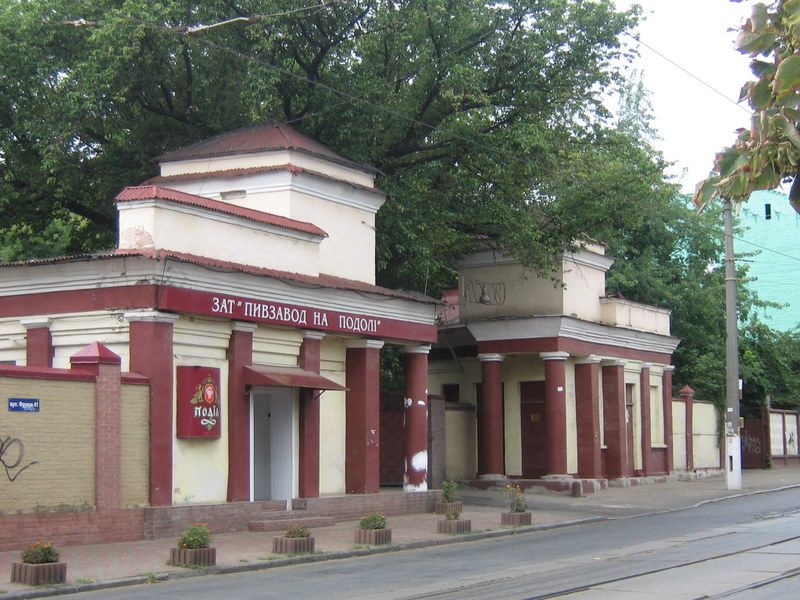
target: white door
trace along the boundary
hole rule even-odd
[[[296,470],[295,449],[294,388],[256,388],[251,395],[252,469],[252,500],[288,500],[293,497],[294,475]]]

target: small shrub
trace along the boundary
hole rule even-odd
[[[57,547],[51,542],[37,542],[27,546],[22,550],[21,559],[23,563],[32,564],[41,564],[58,562],[60,553]]]
[[[449,520],[458,520],[460,517],[460,513],[457,511],[448,511],[446,514],[446,519]]]
[[[445,479],[442,484],[442,502],[446,503],[455,502],[455,494],[457,487],[456,482],[450,479]]]
[[[306,538],[310,536],[310,531],[308,527],[304,525],[292,525],[285,531],[284,537],[289,538]]]
[[[374,530],[385,529],[387,524],[387,520],[385,516],[377,512],[372,512],[361,517],[359,521],[359,528],[363,529]]]
[[[179,548],[188,549],[196,549],[209,547],[211,540],[211,536],[207,523],[193,523],[187,530],[182,533],[177,542]]]
[[[526,506],[524,494],[519,485],[514,485],[510,484],[506,486],[506,493],[509,503],[510,512],[517,513],[521,513],[526,511]]]

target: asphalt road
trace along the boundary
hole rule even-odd
[[[485,598],[523,599],[555,597],[569,593],[570,600],[596,600],[602,598],[668,598],[733,597],[738,600],[764,598],[792,598],[800,596],[800,577],[794,571],[800,568],[800,490],[789,490],[722,501],[682,511],[584,525],[475,542],[237,574],[196,577],[154,584],[79,594],[76,598],[108,598],[123,600],[136,598],[203,599],[332,599],[373,598],[381,600],[408,600],[431,597],[439,600]]]

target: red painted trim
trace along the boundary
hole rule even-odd
[[[129,385],[149,385],[149,378],[137,373],[121,373],[121,383]]]
[[[671,354],[637,350],[613,345],[592,343],[565,337],[552,337],[548,338],[531,338],[504,340],[497,340],[478,342],[477,347],[477,353],[525,353],[538,352],[565,351],[577,356],[588,356],[592,354],[604,356],[664,364],[669,364],[671,360]]]
[[[370,317],[354,313],[344,313],[331,310],[319,309],[270,301],[269,299],[260,299],[198,291],[172,287],[162,287],[157,308],[166,311],[199,314],[288,327],[352,333],[364,336],[393,338],[420,341],[436,341],[438,334],[435,325],[425,325],[378,317]],[[360,322],[358,328],[340,326],[340,319],[344,319],[347,324],[354,319]],[[273,310],[260,308],[264,306],[273,307]]]
[[[173,458],[172,446],[174,434],[173,421],[173,323],[165,323],[142,321],[132,321],[130,325],[130,365],[132,370],[150,378],[149,449],[149,459],[150,506],[163,506],[170,505],[172,501],[172,480]]]
[[[694,469],[693,458],[693,417],[694,391],[691,387],[686,386],[681,389],[680,398],[685,402],[685,437],[686,459],[686,469],[689,471]]]
[[[642,463],[641,468],[644,476],[650,476],[652,469],[650,462],[652,439],[650,411],[650,370],[647,368],[643,368],[640,373],[640,405],[641,431]]]
[[[352,494],[379,493],[379,468],[380,457],[379,444],[380,418],[379,378],[380,362],[379,350],[374,348],[347,348],[346,356],[346,437],[345,475],[346,493]]]
[[[80,381],[94,381],[97,377],[92,373],[85,370],[78,370],[55,368],[0,365],[0,377],[21,378],[53,380]]]
[[[481,395],[478,405],[477,415],[478,427],[478,474],[504,474],[504,425],[503,404],[502,361],[481,361],[482,379],[480,390]]]
[[[228,470],[227,501],[250,501],[250,449],[251,445],[250,434],[250,397],[245,387],[244,378],[244,366],[252,363],[252,332],[233,330],[230,336],[227,355],[228,361],[228,446],[229,453]]]
[[[427,462],[423,465],[418,465],[415,469],[414,458],[422,453],[427,455],[428,443],[428,353],[406,353],[405,398],[411,401],[405,407],[405,481],[408,485],[421,490],[427,483]]]
[[[299,426],[300,431],[299,450],[299,493],[301,498],[319,497],[320,443],[320,390],[306,388],[300,390],[300,403]],[[319,373],[320,365],[321,339],[305,337],[301,346],[298,361],[301,368],[309,372]]]
[[[548,474],[568,474],[567,457],[566,402],[566,377],[565,372],[566,360],[546,360],[545,365],[545,409],[548,451],[547,462]]]
[[[606,448],[604,455],[604,474],[608,477],[623,477],[630,476],[628,465],[627,430],[626,418],[624,368],[620,366],[602,366],[602,375],[604,418],[604,440]]]
[[[124,188],[116,197],[117,204],[131,201],[155,199],[198,207],[247,219],[252,221],[323,237],[328,235],[325,231],[313,224],[231,204],[192,194],[154,185],[138,186]]]
[[[71,312],[133,308],[151,308],[156,306],[158,285],[134,285],[126,286],[20,295],[12,296],[0,296],[0,313],[5,317],[16,317],[47,314],[59,314]]]
[[[28,328],[26,335],[26,365],[33,367],[52,367],[52,362],[54,349],[52,343],[52,338],[49,327],[44,327]]]
[[[583,478],[598,478],[602,476],[599,412],[599,364],[575,364],[575,386],[577,425],[578,467],[579,476]]]
[[[106,364],[121,365],[121,358],[107,347],[97,342],[93,342],[70,357],[70,364]]]

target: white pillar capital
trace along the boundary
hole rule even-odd
[[[33,317],[24,318],[20,320],[21,325],[27,330],[40,328],[49,327],[51,321],[50,317],[39,316]]]
[[[664,373],[669,372],[674,372],[675,368],[673,365],[665,365],[661,368]]]
[[[427,345],[409,346],[404,346],[402,349],[402,353],[407,354],[429,354],[432,345],[428,344]]]
[[[477,357],[480,362],[502,362],[504,359],[504,355],[496,353],[486,353],[482,354],[478,354]]]
[[[608,359],[600,361],[603,367],[625,367],[627,364],[627,360],[617,359]]]
[[[325,332],[314,330],[303,330],[303,338],[306,339],[317,340],[321,340],[326,336]]]
[[[143,322],[174,323],[180,318],[179,314],[163,312],[155,310],[134,310],[124,312],[124,318],[130,322],[138,321]]]
[[[356,348],[377,349],[381,349],[384,345],[384,340],[365,339],[362,338],[358,339],[351,339],[345,340],[345,348]]]
[[[242,321],[234,321],[232,324],[232,330],[235,331],[247,332],[252,333],[257,329],[258,325],[254,323]]]
[[[567,360],[570,356],[569,352],[557,351],[552,352],[540,352],[539,355],[540,359],[544,361],[554,360],[557,361],[562,361]]]
[[[641,369],[643,370],[647,369],[648,370],[652,370],[653,364],[648,362],[643,362],[641,365]]]
[[[578,364],[599,364],[602,360],[599,356],[593,355],[588,355],[590,356],[580,357],[576,358],[575,363]]]

